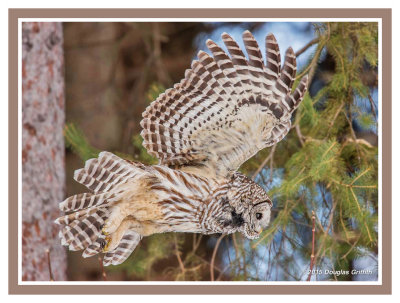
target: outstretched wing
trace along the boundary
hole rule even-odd
[[[213,57],[202,51],[198,52],[198,60],[193,61],[190,69],[186,70],[184,78],[172,88],[167,90],[151,103],[145,111],[141,122],[143,143],[148,152],[159,159],[161,164],[187,170],[194,169],[207,176],[228,177],[244,162],[260,150],[279,142],[287,133],[291,127],[290,117],[302,100],[307,88],[307,75],[302,79],[296,89],[291,93],[292,86],[296,75],[296,57],[291,47],[286,51],[284,64],[281,68],[279,47],[274,36],[270,33],[266,38],[266,55],[267,61],[266,66],[257,43],[250,31],[244,31],[243,36],[244,44],[248,55],[247,59],[237,43],[225,32],[222,38],[231,56],[230,58],[217,44],[210,40],[206,43]]]

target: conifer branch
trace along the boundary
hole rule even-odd
[[[81,159],[85,161],[98,155],[100,151],[90,145],[87,139],[81,130],[72,123],[70,123],[64,126],[64,135],[67,146],[71,148],[74,152],[78,154]]]
[[[355,178],[354,178],[350,184],[351,187],[359,178],[360,178],[372,169],[369,167],[361,173]]]
[[[343,217],[342,205],[341,203],[339,207],[339,211],[340,221],[342,226],[346,237],[346,241],[349,242],[350,237],[348,233],[347,228],[344,222]]]
[[[326,133],[325,139],[329,137],[330,133],[331,130],[334,125],[335,122],[340,113],[341,112],[344,105],[344,102],[341,102],[341,103],[334,115],[330,123],[329,122],[329,127]]]
[[[359,145],[357,141],[357,138],[352,125],[352,119],[348,117],[348,116],[343,110],[343,113],[349,125],[350,132],[353,139],[354,140],[357,152],[358,158],[359,163],[361,163],[361,153]]]
[[[343,260],[347,258],[347,257],[355,247],[357,245],[359,240],[361,236],[361,233],[357,238],[356,242],[355,240],[354,242],[350,248],[341,258],[342,260],[343,258]]]
[[[336,200],[333,199],[333,196],[332,199],[332,206],[329,217],[327,225],[325,229],[325,231],[323,228],[320,221],[318,220],[318,223],[322,231],[323,230],[324,230],[324,233],[322,238],[320,242],[319,248],[316,254],[315,255],[315,260],[317,257],[321,257],[321,253],[323,248],[324,248],[326,240],[328,236],[328,233],[332,226],[333,222],[333,220],[337,204]],[[318,219],[316,216],[315,218]]]

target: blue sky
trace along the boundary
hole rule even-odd
[[[256,31],[252,32],[258,43],[262,54],[265,54],[265,38],[268,33],[274,33],[280,47],[281,56],[283,61],[285,50],[291,46],[295,52],[300,49],[315,37],[314,31],[308,22],[268,22],[259,27]],[[203,50],[209,52],[205,43],[207,39],[211,39],[224,49],[226,52],[227,50],[221,38],[222,33],[226,32],[234,38],[242,49],[245,50],[242,38],[242,34],[247,28],[245,24],[220,26],[219,28],[210,34],[201,34],[196,38],[195,43],[199,50]],[[316,49],[316,44],[310,48],[298,58],[297,62],[300,69],[306,64],[309,57]]]

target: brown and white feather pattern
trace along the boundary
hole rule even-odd
[[[139,243],[142,238],[142,236],[136,232],[132,230],[127,230],[116,248],[112,251],[106,253],[104,257],[103,262],[104,266],[117,265],[123,263],[131,254],[135,249]]]
[[[110,152],[101,152],[97,158],[86,161],[85,166],[75,172],[74,179],[87,187],[90,192],[72,196],[60,203],[60,210],[67,213],[55,221],[62,226],[59,234],[63,245],[68,246],[70,250],[83,250],[83,257],[88,257],[104,252],[104,266],[120,264],[127,259],[143,237],[162,232],[187,232],[207,234],[240,232],[250,239],[257,238],[262,230],[268,226],[272,203],[265,191],[253,181],[236,171],[240,165],[258,151],[281,140],[289,130],[291,114],[302,100],[307,87],[307,77],[303,78],[296,89],[291,93],[296,71],[296,59],[291,48],[286,51],[284,64],[281,68],[279,47],[273,34],[266,37],[266,64],[254,37],[247,30],[243,35],[247,58],[236,42],[227,34],[221,35],[230,55],[210,39],[206,42],[212,56],[200,50],[198,58],[185,73],[185,78],[157,98],[144,112],[142,121],[144,145],[151,154],[159,158],[159,165],[150,166],[122,159]]]
[[[275,144],[285,136],[290,128],[291,115],[303,98],[307,88],[307,75],[302,79],[292,95],[291,92],[296,73],[296,57],[291,47],[286,52],[283,67],[281,67],[280,53],[276,38],[270,33],[266,38],[266,65],[256,40],[250,32],[244,31],[243,38],[248,58],[244,54],[234,39],[225,33],[221,36],[230,56],[214,42],[209,39],[206,43],[213,57],[202,51],[198,52],[198,60],[193,61],[191,68],[186,71],[184,79],[161,95],[143,112],[142,128],[143,144],[149,152],[160,160],[160,164],[193,172],[200,173],[205,176],[224,177],[230,176],[243,163],[261,149]],[[196,169],[201,166],[201,170]]]
[[[73,251],[84,250],[83,257],[89,257],[105,251],[104,266],[120,264],[128,257],[138,244],[142,237],[161,232],[182,232],[211,233],[225,231],[224,226],[220,225],[221,216],[227,208],[232,209],[229,203],[221,204],[218,200],[218,196],[226,194],[227,184],[218,182],[214,179],[209,179],[159,165],[149,166],[124,160],[108,152],[101,152],[98,159],[91,159],[87,161],[84,168],[76,171],[75,175],[77,180],[95,192],[76,195],[68,198],[60,204],[60,209],[71,213],[57,219],[55,222],[63,226],[60,232],[61,243]],[[112,234],[118,241],[111,250],[103,251],[109,240],[102,230],[111,217],[120,222],[119,226],[123,226],[123,222],[129,222],[122,229],[118,227]]]
[[[143,165],[139,163],[133,164],[110,153],[106,152],[101,152],[98,159],[91,159],[87,161],[85,167],[75,172],[75,179],[93,191],[93,193],[84,193],[69,197],[59,205],[60,209],[65,212],[73,212],[57,219],[55,222],[64,226],[60,231],[59,235],[63,245],[68,246],[70,250],[80,250],[85,249],[83,256],[88,257],[101,252],[105,244],[104,235],[100,233],[106,221],[110,214],[110,207],[121,199],[125,193],[117,188],[124,184],[129,180],[143,173],[142,169]],[[120,247],[118,254],[122,251]]]

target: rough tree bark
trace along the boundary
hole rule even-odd
[[[46,250],[50,250],[52,272],[55,280],[66,280],[66,252],[60,244],[58,237],[58,226],[53,223],[59,214],[58,203],[63,200],[65,189],[65,174],[63,128],[65,118],[64,103],[64,68],[62,23],[34,23],[28,22],[22,24],[22,279],[27,281],[38,280],[50,280],[50,275]]]

